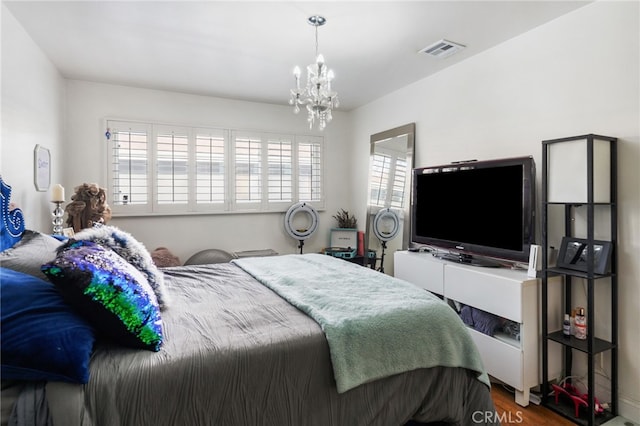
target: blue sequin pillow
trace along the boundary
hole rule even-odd
[[[68,302],[73,306],[101,333],[126,346],[158,351],[163,341],[163,331],[159,305],[153,290],[142,273],[110,249],[89,241],[70,240],[61,246],[55,259],[43,265],[42,270],[56,286]]]
[[[58,381],[77,383],[87,383],[89,376],[89,364],[95,339],[93,328],[67,304],[57,289],[51,283],[30,275],[0,267],[1,313],[0,345],[1,349],[1,375],[3,380]]]

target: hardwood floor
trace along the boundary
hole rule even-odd
[[[576,424],[541,406],[531,404],[527,407],[522,407],[515,403],[514,396],[499,384],[492,384],[491,394],[502,425],[539,426],[568,426]]]

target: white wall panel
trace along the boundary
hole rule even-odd
[[[52,232],[51,217],[52,205],[49,191],[37,192],[34,183],[34,149],[37,143],[50,150],[51,156],[51,185],[61,182],[64,165],[63,137],[64,127],[64,80],[55,67],[28,35],[5,6],[1,4],[1,87],[2,103],[1,108],[0,173],[5,181],[12,186],[12,200],[24,211],[26,228]]]

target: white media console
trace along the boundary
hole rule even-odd
[[[538,322],[538,280],[527,276],[527,271],[502,268],[487,268],[456,263],[436,258],[431,253],[400,251],[394,253],[394,267],[395,277],[403,279],[440,296],[496,315],[520,324],[520,340],[515,339],[506,334],[497,333],[492,337],[477,331],[472,328],[468,329],[478,348],[488,374],[510,386],[515,389],[515,401],[522,406],[528,406],[530,389],[540,384],[539,359],[540,336]]]

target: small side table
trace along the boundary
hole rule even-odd
[[[376,264],[377,258],[375,257],[355,256],[354,258],[348,259],[343,259],[350,262],[358,264],[362,266],[367,266],[372,269],[376,270]]]

